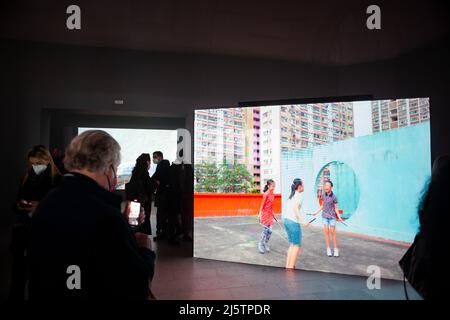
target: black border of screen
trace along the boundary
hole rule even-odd
[[[318,103],[324,103],[343,102],[366,101],[373,101],[374,99],[373,95],[369,94],[364,95],[344,96],[325,97],[305,98],[274,100],[249,101],[239,102],[237,107],[243,108],[246,107],[260,107],[264,106],[287,105],[305,104]],[[377,100],[382,100],[381,98]]]

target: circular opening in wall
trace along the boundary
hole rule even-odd
[[[341,217],[344,219],[349,219],[356,211],[358,207],[360,196],[360,189],[357,177],[353,169],[345,163],[341,161],[332,161],[324,166],[319,172],[316,178],[315,189],[319,204],[322,204],[320,197],[324,191],[323,189],[325,181],[330,180],[333,184],[332,192],[336,195],[338,202],[338,207],[341,213]]]

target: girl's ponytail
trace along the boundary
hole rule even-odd
[[[266,185],[264,187],[263,192],[266,192],[268,189],[270,185],[274,183],[274,180],[270,179],[268,181],[267,179]]]
[[[299,178],[295,178],[291,186],[291,195],[290,193],[289,199],[292,199],[295,194],[295,193],[299,186],[301,186],[303,184],[301,179]]]

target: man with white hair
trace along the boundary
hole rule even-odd
[[[33,216],[30,244],[28,254],[30,261],[30,274],[29,293],[30,299],[101,299],[112,298],[145,299],[150,295],[149,283],[153,277],[155,255],[151,248],[151,242],[147,235],[132,232],[125,218],[120,211],[121,197],[113,193],[117,183],[117,168],[120,162],[120,146],[108,133],[98,130],[91,130],[83,133],[73,139],[66,150],[64,164],[69,173],[65,175],[60,185],[41,201]]]

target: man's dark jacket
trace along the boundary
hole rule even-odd
[[[170,169],[170,162],[164,158],[160,162],[151,178],[154,181],[159,181],[159,184],[156,189],[155,206],[160,207],[164,206],[164,207],[168,205],[171,187],[170,182],[171,184]]]
[[[49,193],[40,203],[32,217],[31,235],[28,253],[30,264],[30,274],[29,293],[30,299],[65,299],[69,298],[94,299],[120,298],[133,299],[144,299],[148,297],[149,289],[149,279],[153,278],[155,253],[147,248],[140,248],[126,220],[120,212],[121,197],[110,192],[101,187],[92,179],[83,175],[74,173],[64,176],[60,185]],[[77,275],[80,275],[81,289],[72,289],[77,282]]]

